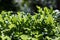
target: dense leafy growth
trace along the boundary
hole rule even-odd
[[[0,40],[59,40],[60,38],[59,39],[60,35],[59,32],[60,34],[60,28],[59,24],[55,21],[54,16],[55,13],[54,13],[53,9],[49,9],[45,7],[42,11],[42,8],[41,8],[37,6],[38,10],[38,13],[35,13],[35,15],[30,15],[28,12],[27,14],[23,12],[17,12],[17,14],[10,14],[13,12],[9,11],[9,12],[2,11],[0,15]]]

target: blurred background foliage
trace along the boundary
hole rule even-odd
[[[59,5],[60,1],[60,0],[0,0],[0,11],[4,10],[9,11],[16,11],[14,12],[19,11],[21,11],[28,12],[32,14],[35,12],[37,12],[37,10],[36,5],[37,5],[43,8],[44,7],[48,7],[48,8],[52,7],[54,9],[60,9],[59,6],[60,8],[60,3]]]

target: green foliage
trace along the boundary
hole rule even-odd
[[[9,12],[2,11],[0,15],[0,40],[51,40],[56,39],[59,40],[60,38],[59,39],[60,36],[59,37],[60,33],[59,35],[60,28],[60,27],[56,21],[55,20],[53,16],[53,14],[54,14],[52,9],[49,9],[45,7],[43,11],[42,8],[41,8],[37,6],[38,10],[39,13],[35,13],[35,15],[30,15],[28,12],[27,14],[23,12],[17,12],[17,14],[11,14],[10,10]],[[59,29],[59,30],[57,29],[58,27]],[[58,39],[57,39],[57,38],[58,38]]]

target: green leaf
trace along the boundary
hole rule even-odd
[[[8,27],[11,29],[17,26],[14,25],[16,24],[10,24]]]

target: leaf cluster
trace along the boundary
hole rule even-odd
[[[28,13],[21,12],[17,12],[17,14],[12,14],[11,15],[12,11],[7,11],[9,12],[2,11],[0,15],[0,40],[53,40],[54,39],[59,40],[59,36],[60,38],[59,34],[60,36],[59,32],[60,34],[60,28],[58,31],[58,27],[59,29],[60,27],[56,21],[55,20],[53,16],[54,12],[53,14],[53,9],[52,8],[50,9],[46,8],[46,7],[42,10],[43,9],[37,6],[38,10],[38,13],[35,13],[35,15],[31,15]]]

